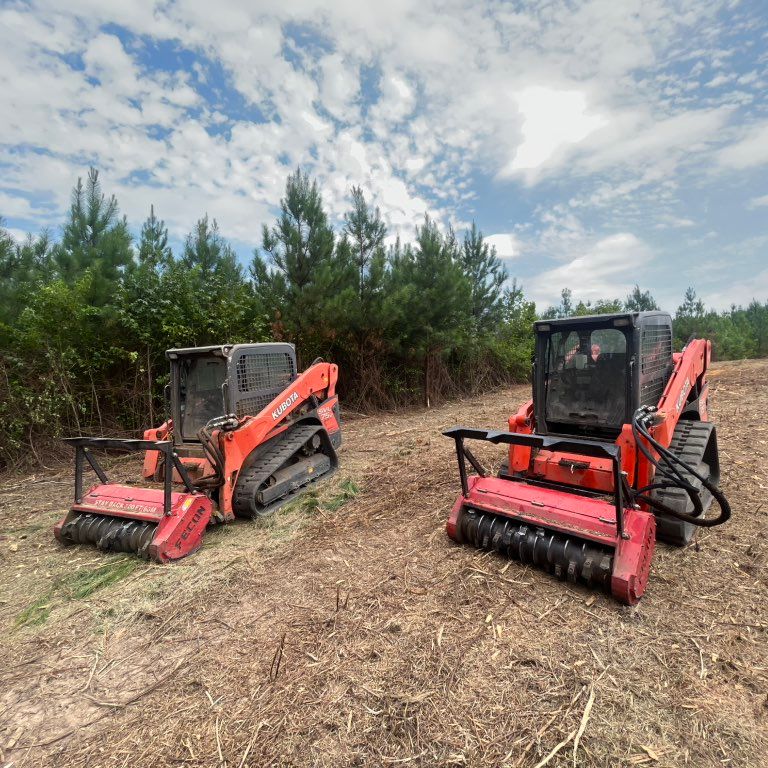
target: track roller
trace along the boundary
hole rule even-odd
[[[273,512],[307,489],[309,485],[332,474],[338,466],[338,459],[327,432],[323,427],[313,423],[300,423],[292,427],[262,447],[251,463],[240,472],[233,497],[233,508],[237,517],[258,518]]]

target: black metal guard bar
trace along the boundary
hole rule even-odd
[[[495,430],[486,430],[457,426],[444,431],[443,435],[449,437],[455,441],[463,497],[467,497],[469,493],[466,460],[470,462],[480,476],[487,476],[477,460],[464,445],[464,439],[482,440],[496,444],[520,445],[536,449],[543,449],[570,452],[600,458],[609,458],[612,463],[617,532],[621,538],[626,538],[623,517],[623,479],[621,471],[621,455],[619,446],[613,443],[582,440],[576,438],[517,433]]]
[[[63,438],[63,441],[75,447],[75,503],[81,503],[83,495],[83,481],[84,457],[104,485],[109,483],[108,477],[99,463],[89,449],[120,450],[126,451],[159,450],[164,456],[165,464],[163,512],[166,516],[170,515],[172,502],[173,467],[177,471],[187,491],[191,493],[195,492],[191,479],[174,449],[172,441],[157,441],[137,439],[125,439],[87,437]]]

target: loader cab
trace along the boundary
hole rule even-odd
[[[179,444],[199,444],[198,431],[212,419],[232,413],[239,417],[257,414],[279,394],[297,375],[295,350],[292,344],[274,343],[252,344],[224,345],[169,350],[165,353],[171,364],[170,409],[174,425],[174,441]]]
[[[534,324],[536,349],[533,382],[534,411],[537,431],[542,434],[567,435],[614,441],[639,405],[658,403],[673,367],[671,317],[663,312],[629,312],[625,313],[539,321]]]

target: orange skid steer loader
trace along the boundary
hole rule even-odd
[[[208,522],[230,522],[236,517],[255,518],[274,511],[321,478],[330,476],[337,468],[341,438],[339,404],[335,391],[339,367],[317,359],[305,372],[297,376],[294,346],[283,342],[172,349],[165,353],[171,364],[171,380],[166,390],[171,416],[162,426],[145,431],[143,440],[76,437],[65,440],[76,449],[75,503],[53,532],[62,544],[91,544],[103,550],[134,553],[162,564],[197,551]],[[143,478],[163,484],[163,488],[139,488],[110,482],[91,449],[144,450]],[[83,492],[83,471],[87,462],[101,482]]]
[[[656,539],[680,547],[690,543],[697,527],[714,527],[730,519],[730,505],[718,487],[720,473],[716,431],[709,417],[707,373],[711,354],[711,342],[693,338],[680,353],[673,352],[671,316],[661,312],[627,312],[617,314],[547,320],[535,322],[535,360],[533,370],[533,397],[509,418],[509,431],[455,427],[443,433],[455,441],[462,490],[448,519],[447,534],[458,542],[493,551],[540,568],[564,580],[601,590],[630,605],[637,603],[645,591]],[[507,446],[507,457],[496,478],[488,474],[464,442],[472,440]],[[716,516],[706,515],[714,500],[719,510]],[[467,461],[477,474],[468,474]]]

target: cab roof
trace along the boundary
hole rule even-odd
[[[165,353],[166,359],[175,359],[182,357],[211,354],[227,358],[233,350],[246,348],[255,349],[266,347],[277,347],[282,346],[294,349],[294,345],[288,343],[278,342],[265,342],[261,343],[254,343],[204,346],[185,348],[175,348],[167,350]]]
[[[671,324],[671,317],[668,313],[660,311],[643,311],[639,312],[627,312],[568,317],[564,318],[543,319],[533,322],[535,331],[548,330],[548,326],[565,326],[572,327],[582,325],[612,324],[617,320],[623,320],[622,325],[638,326],[640,322],[653,318],[657,318]]]

